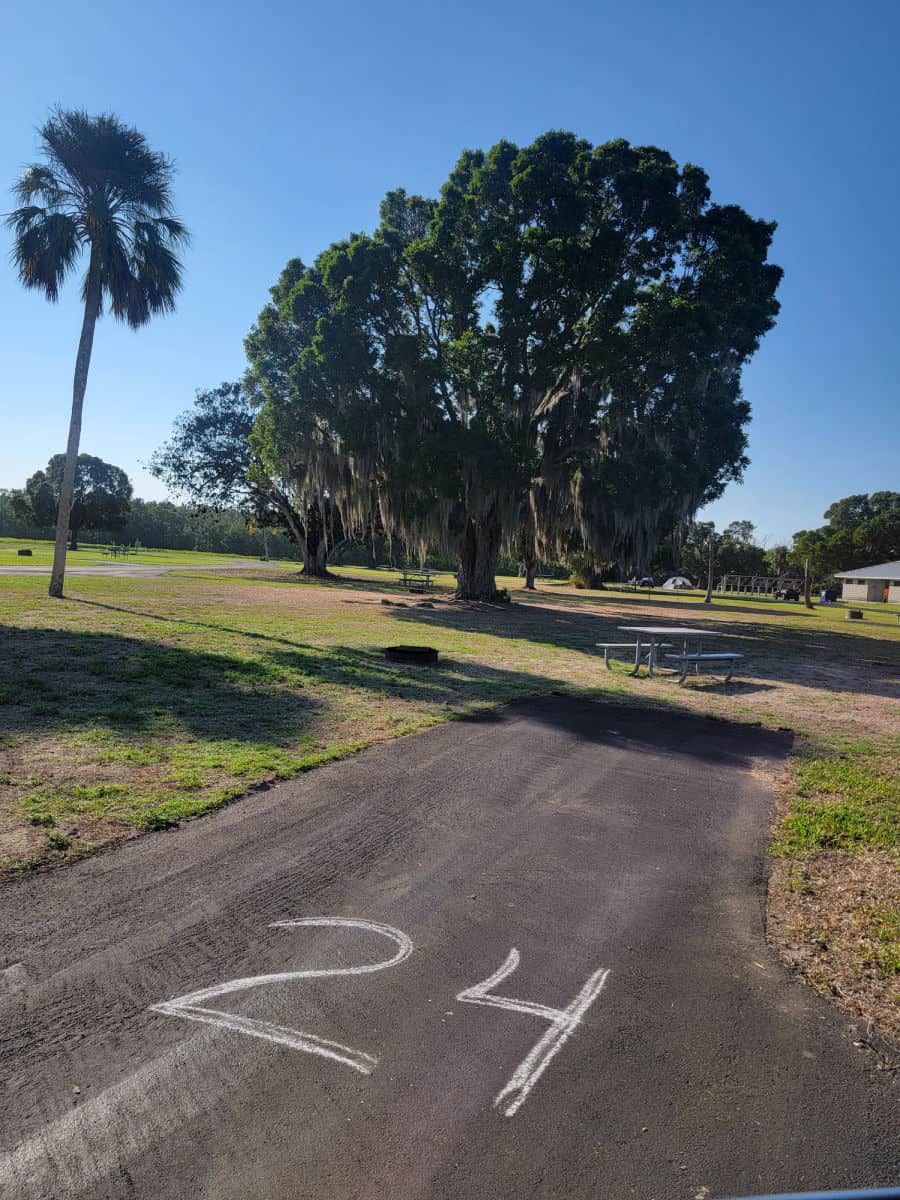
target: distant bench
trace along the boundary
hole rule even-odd
[[[732,677],[736,661],[744,657],[743,653],[731,652],[700,652],[694,653],[667,654],[666,658],[681,663],[681,672],[678,683],[683,683],[692,664],[696,674],[700,675],[700,667],[707,664],[727,666],[727,673],[724,678],[724,682],[728,682]]]

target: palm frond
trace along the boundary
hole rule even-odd
[[[81,243],[76,222],[68,214],[51,212],[31,206],[13,213],[7,220],[17,230],[13,251],[13,260],[22,283],[27,287],[43,290],[51,301],[58,299],[59,289],[80,251]]]
[[[131,261],[131,271],[135,284],[126,318],[132,325],[141,324],[152,314],[174,310],[176,294],[181,287],[181,265],[171,246],[172,236],[168,225],[158,220],[153,222],[141,222],[136,225]]]
[[[22,205],[27,205],[36,198],[41,199],[45,207],[56,207],[65,200],[66,190],[51,168],[41,164],[30,164],[13,186],[14,193]]]
[[[157,224],[168,232],[170,240],[173,244],[187,244],[190,240],[190,234],[186,226],[179,220],[172,216],[162,216],[157,218]]]
[[[5,219],[5,224],[14,231],[17,236],[24,234],[37,222],[47,215],[47,209],[34,205],[26,205],[8,214]]]

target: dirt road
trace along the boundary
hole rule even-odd
[[[695,717],[550,698],[385,745],[236,804],[218,815],[134,842],[65,870],[18,880],[0,889],[0,1196],[328,1200],[399,1200],[549,1197],[659,1200],[890,1183],[898,1179],[900,1126],[889,1074],[873,1072],[844,1017],[788,976],[764,944],[764,844],[772,798],[770,781],[788,745],[782,736]]]

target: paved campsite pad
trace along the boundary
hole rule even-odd
[[[697,717],[549,698],[381,746],[173,832],[149,836],[66,870],[14,881],[0,890],[0,1197],[292,1198],[673,1197],[884,1183],[897,1178],[900,1124],[890,1078],[853,1047],[847,1020],[786,974],[763,942],[764,841],[771,806],[769,782],[788,746],[783,736]],[[276,981],[193,1002],[231,1015],[232,1029],[149,1010],[151,1005],[234,979],[374,964],[403,959],[374,972]],[[273,928],[272,923],[324,916],[387,924],[396,934],[350,925]],[[300,1032],[343,1049],[326,1058],[289,1044]],[[548,1007],[530,1012],[491,1003],[498,995]],[[505,980],[457,999],[507,965]]]

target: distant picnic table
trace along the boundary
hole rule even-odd
[[[433,585],[433,573],[429,571],[420,569],[403,569],[401,575],[401,586],[407,588],[411,591],[430,591]]]
[[[111,557],[115,559],[120,556],[126,556],[133,551],[131,547],[124,545],[115,545],[102,548],[102,553],[104,557]]]

